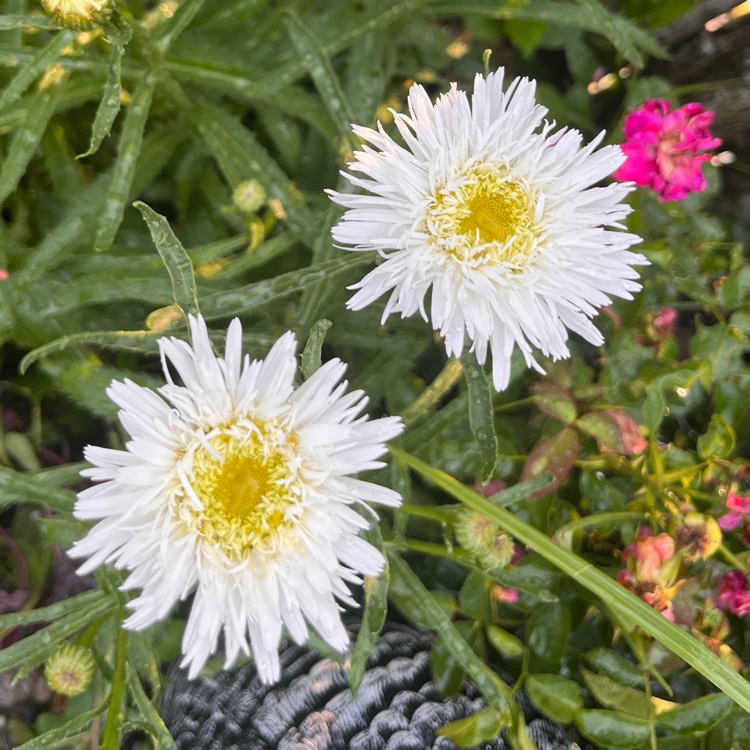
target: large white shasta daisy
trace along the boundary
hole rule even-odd
[[[366,144],[343,175],[366,194],[329,193],[334,201],[348,209],[333,231],[334,240],[356,251],[377,251],[385,260],[352,288],[358,290],[347,305],[358,310],[391,291],[382,319],[397,311],[405,318],[418,310],[427,321],[425,297],[430,289],[429,319],[444,338],[448,354],[461,355],[467,335],[481,364],[491,347],[494,386],[500,391],[509,384],[511,354],[517,345],[528,364],[541,371],[533,356],[534,348],[555,359],[568,357],[568,329],[597,345],[604,341],[591,319],[613,296],[627,298],[640,287],[634,265],[645,263],[644,257],[626,250],[640,238],[622,231],[611,231],[631,210],[620,202],[633,189],[629,183],[594,187],[625,160],[619,145],[596,149],[604,134],[584,147],[579,131],[564,129],[553,132],[553,125],[543,119],[547,110],[535,102],[535,82],[516,78],[504,93],[502,69],[485,77],[477,75],[471,100],[454,85],[433,105],[422,86],[413,85],[408,96],[409,115],[393,113],[404,146],[397,144],[378,123],[378,130],[355,126],[354,131]]]
[[[377,575],[385,564],[380,553],[357,535],[369,523],[352,506],[374,503],[395,506],[401,501],[396,492],[350,476],[379,466],[385,442],[402,432],[399,418],[368,419],[361,414],[368,400],[362,391],[346,392],[345,365],[337,359],[326,363],[296,390],[293,383],[297,368],[295,335],[286,332],[274,345],[264,360],[250,362],[241,349],[241,324],[235,319],[228,328],[224,358],[214,355],[203,318],[190,318],[192,345],[170,337],[159,341],[166,383],[157,393],[128,381],[112,383],[107,394],[121,408],[119,419],[131,438],[124,451],[88,446],[85,457],[95,467],[83,473],[100,483],[79,494],[74,514],[81,519],[100,519],[87,536],[73,547],[71,556],[89,558],[79,569],[83,574],[106,562],[130,571],[123,588],[143,590],[129,605],[133,612],[124,625],[138,631],[167,616],[174,603],[196,591],[181,648],[191,676],[195,676],[215,649],[222,629],[227,666],[252,647],[259,674],[267,682],[279,678],[278,647],[284,625],[297,643],[308,639],[308,622],[331,647],[343,652],[349,643],[336,600],[353,606],[348,584],[360,582],[360,574]],[[180,376],[182,386],[173,381],[170,369]]]

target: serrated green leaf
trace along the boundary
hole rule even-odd
[[[186,314],[198,315],[200,312],[198,300],[198,296],[192,263],[189,256],[180,242],[175,235],[165,217],[157,213],[144,203],[137,200],[133,205],[139,210],[147,225],[153,240],[169,274],[171,280],[174,300]]]
[[[332,325],[331,320],[323,319],[316,322],[311,329],[309,337],[301,357],[301,369],[305,379],[309,379],[312,375],[321,365],[321,353],[326,334]]]
[[[492,399],[492,389],[484,369],[477,361],[475,356],[469,352],[460,357],[468,387],[469,413],[469,421],[472,432],[477,442],[481,459],[481,472],[480,481],[486,483],[492,476],[498,459],[498,444],[494,424],[494,415]]]
[[[24,93],[34,80],[40,76],[45,70],[49,66],[57,60],[65,47],[69,45],[75,38],[75,33],[71,31],[62,31],[54,36],[50,42],[36,53],[21,69],[5,88],[0,98],[0,110],[4,109],[18,100]]]
[[[119,142],[117,158],[113,168],[111,180],[103,204],[94,242],[95,249],[101,252],[108,251],[111,247],[121,224],[133,182],[137,163],[143,141],[145,126],[149,116],[153,96],[157,81],[157,76],[149,71],[136,86],[131,103],[126,113]]]
[[[580,692],[580,687],[576,682],[554,674],[531,674],[523,684],[532,702],[545,714],[551,718],[563,724],[568,724],[573,722],[577,714],[583,707],[583,702]]]

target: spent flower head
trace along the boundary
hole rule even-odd
[[[535,82],[525,78],[514,79],[505,90],[503,69],[475,79],[472,99],[455,84],[433,104],[421,85],[412,85],[408,96],[409,114],[392,113],[404,146],[396,142],[379,123],[377,130],[356,126],[353,130],[366,144],[343,175],[364,194],[329,192],[334,201],[348,209],[333,231],[334,240],[352,250],[378,253],[384,261],[351,288],[358,290],[347,305],[357,311],[389,292],[382,319],[397,311],[403,318],[418,312],[442,335],[448,354],[459,356],[468,341],[481,364],[491,349],[494,388],[501,391],[509,384],[511,355],[518,346],[528,365],[542,371],[534,356],[535,350],[554,359],[569,357],[568,338],[571,330],[597,346],[604,338],[590,320],[615,297],[628,298],[640,288],[633,266],[645,263],[645,258],[627,250],[640,239],[619,229],[630,208],[622,202],[632,188],[621,184],[597,185],[623,163],[623,154],[617,145],[598,148],[604,133],[585,146],[578,131],[564,128],[556,131],[544,118],[547,110],[535,101]]]
[[[673,111],[668,101],[653,98],[626,117],[624,126],[625,142],[621,147],[627,159],[614,175],[617,180],[632,181],[638,186],[652,189],[662,202],[683,200],[690,192],[702,192],[706,186],[705,178],[702,172],[702,164],[712,158],[707,152],[721,145],[721,139],[712,136],[709,129],[714,117],[713,112],[707,111],[698,103],[689,103]]]
[[[202,317],[190,317],[192,344],[170,337],[159,341],[166,384],[155,392],[127,380],[112,383],[107,394],[120,408],[119,419],[131,438],[124,451],[88,446],[85,457],[95,466],[83,473],[101,483],[79,493],[74,515],[99,522],[71,551],[71,556],[88,558],[78,572],[87,573],[105,562],[131,571],[122,588],[142,590],[128,605],[133,611],[124,626],[138,631],[166,617],[176,602],[195,592],[182,644],[183,664],[194,677],[217,647],[222,630],[227,666],[252,649],[261,680],[276,681],[280,673],[278,648],[284,626],[298,644],[308,639],[308,624],[336,651],[345,651],[349,638],[340,617],[339,601],[355,607],[348,585],[360,582],[360,574],[377,575],[385,565],[381,553],[358,536],[369,523],[355,508],[375,503],[396,507],[401,499],[394,491],[352,477],[355,473],[380,467],[386,441],[402,432],[399,418],[368,419],[361,415],[368,401],[363,391],[346,392],[345,365],[339,360],[328,361],[297,389],[293,383],[297,367],[295,336],[289,331],[274,344],[265,359],[252,361],[242,353],[242,329],[237,319],[228,328],[224,357],[215,355]],[[173,381],[172,371],[181,377],[182,386]]]
[[[88,29],[103,25],[108,21],[112,13],[113,0],[41,0],[44,11],[56,22],[61,26],[71,29]]]

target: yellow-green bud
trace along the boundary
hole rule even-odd
[[[82,30],[104,25],[110,18],[112,11],[112,0],[41,0],[42,6],[47,15],[64,28]]]
[[[264,205],[266,201],[266,194],[261,184],[254,180],[240,182],[233,192],[232,199],[235,207],[242,213],[247,215],[254,213]]]
[[[80,694],[86,690],[90,684],[93,677],[95,662],[90,650],[79,645],[67,644],[50,656],[45,665],[45,678],[51,689],[55,692],[69,697],[73,697]]]

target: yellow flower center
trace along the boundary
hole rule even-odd
[[[256,431],[250,429],[239,437],[236,430],[220,434],[209,441],[212,451],[201,445],[194,454],[191,486],[204,508],[199,511],[184,493],[177,500],[177,512],[188,524],[190,528],[212,546],[222,551],[231,563],[243,561],[255,550],[271,551],[278,548],[285,534],[296,525],[295,509],[299,504],[300,495],[299,484],[289,467],[296,435],[279,436],[275,430],[262,426]]]
[[[523,270],[533,257],[539,235],[535,214],[537,203],[536,197],[522,181],[513,179],[503,170],[488,164],[479,164],[466,171],[454,184],[446,185],[434,195],[428,210],[427,228],[438,248],[461,260],[486,262],[504,265],[515,271]]]

